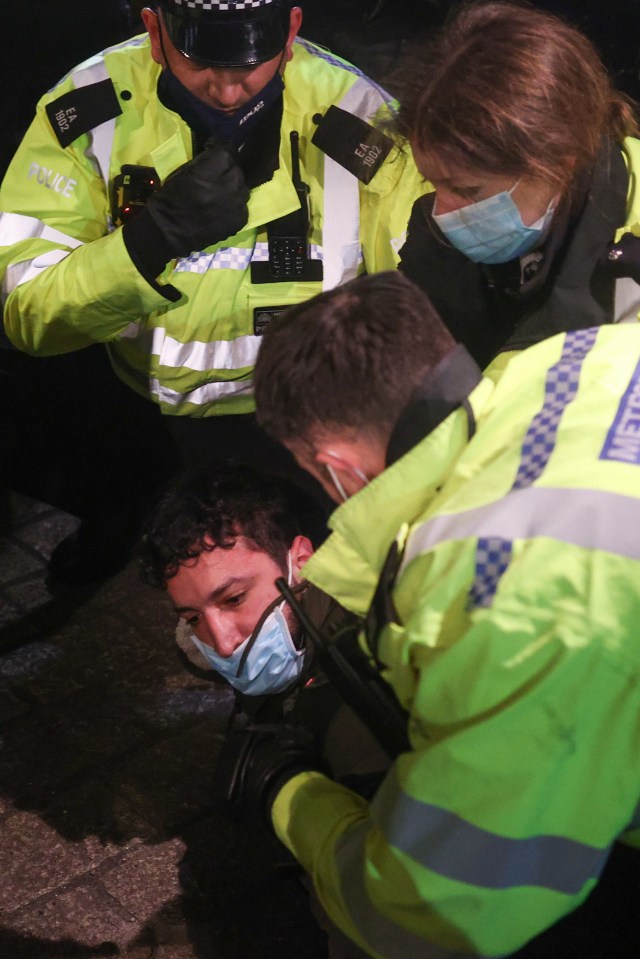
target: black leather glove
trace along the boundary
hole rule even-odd
[[[249,193],[243,174],[232,152],[227,147],[209,142],[204,151],[173,173],[158,190],[149,197],[144,208],[123,225],[123,238],[130,256],[138,270],[148,279],[156,278],[171,258],[187,256],[194,251],[199,251],[236,233],[246,224],[248,216],[247,205]]]
[[[249,725],[243,729],[230,731],[224,743],[215,769],[213,788],[216,805],[221,806],[227,814],[238,820],[258,813],[271,828],[271,808],[280,789],[298,773],[310,770],[318,770],[328,775],[329,771],[309,732],[301,727],[279,724]]]

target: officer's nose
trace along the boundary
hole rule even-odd
[[[454,211],[470,204],[471,201],[465,199],[454,193],[442,188],[437,188],[436,193],[435,202],[433,210],[435,215],[440,215]]]
[[[210,99],[217,109],[237,110],[242,104],[245,98],[243,89],[239,77],[233,74],[217,70],[209,72],[209,82],[208,91]]]
[[[235,626],[227,621],[217,610],[204,612],[201,623],[203,632],[203,640],[213,647],[218,655],[225,658],[230,657],[234,651],[247,638],[240,634]]]

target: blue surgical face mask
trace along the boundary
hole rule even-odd
[[[213,648],[203,643],[192,634],[190,638],[211,666],[235,689],[247,695],[254,696],[280,692],[290,686],[300,677],[304,664],[304,650],[298,650],[293,642],[285,614],[278,604],[270,611],[260,626],[228,657],[219,656]],[[290,586],[292,579],[292,567],[290,553],[288,557],[289,570],[288,581]]]
[[[158,87],[162,102],[179,114],[202,141],[211,138],[232,148],[238,150],[249,140],[255,128],[269,107],[281,96],[284,89],[284,82],[278,71],[262,90],[231,115],[211,107],[202,101],[180,82],[170,69],[166,67],[160,76]]]
[[[434,207],[433,220],[452,245],[474,262],[489,264],[505,263],[530,251],[544,238],[555,209],[555,199],[551,201],[544,215],[530,227],[524,224],[519,210],[511,195],[518,184],[518,180],[511,189],[444,214],[436,214],[437,199]]]

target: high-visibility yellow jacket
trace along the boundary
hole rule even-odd
[[[158,101],[157,84],[160,68],[152,61],[146,35],[109,49],[78,67],[39,103],[35,118],[11,164],[0,192],[0,274],[7,336],[22,350],[45,355],[72,351],[95,341],[108,342],[115,369],[134,389],[157,400],[166,414],[204,415],[252,411],[252,371],[260,340],[254,329],[254,310],[292,305],[361,273],[396,268],[413,201],[424,189],[409,152],[394,148],[367,186],[310,142],[319,118],[332,104],[372,124],[390,115],[390,98],[356,68],[315,45],[297,39],[292,60],[287,66],[278,168],[270,181],[251,190],[247,227],[225,241],[170,264],[161,278],[183,294],[173,303],[140,275],[129,258],[119,228],[113,230],[108,188],[125,163],[154,167],[162,181],[193,156],[191,131],[181,118]],[[323,260],[324,280],[251,284],[250,262],[268,259],[265,224],[300,207],[291,178],[290,131],[299,133],[301,178],[309,187],[311,258]],[[99,118],[105,96],[116,114],[62,146],[46,111],[49,106],[59,133],[87,125],[77,108],[68,109],[65,94],[86,86],[85,116]]]
[[[399,619],[382,630],[378,653],[385,666],[384,674],[408,712],[411,750],[397,759],[371,804],[316,772],[295,776],[278,794],[272,812],[277,833],[312,876],[328,915],[372,956],[398,959],[504,955],[513,952],[580,904],[595,885],[615,839],[640,844],[640,362],[640,328],[631,324],[583,330],[551,338],[513,358],[497,381],[484,377],[468,398],[478,427],[470,441],[468,415],[462,407],[333,514],[331,536],[305,566],[305,576],[353,612],[365,614],[390,545],[397,539],[405,550],[391,593]]]

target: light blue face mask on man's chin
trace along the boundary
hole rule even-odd
[[[254,696],[278,693],[290,686],[300,677],[304,664],[304,649],[298,650],[293,641],[285,614],[281,608],[282,599],[276,599],[265,611],[250,636],[228,657],[219,656],[212,647],[201,642],[191,633],[190,638],[208,662],[234,689],[247,695]],[[291,563],[289,555],[289,586],[292,580]]]
[[[504,263],[530,252],[545,236],[555,210],[555,197],[551,200],[546,211],[540,219],[530,226],[524,224],[519,210],[511,195],[520,181],[518,179],[511,189],[443,214],[437,214],[437,193],[432,215],[433,220],[452,245],[472,261],[490,265]]]

